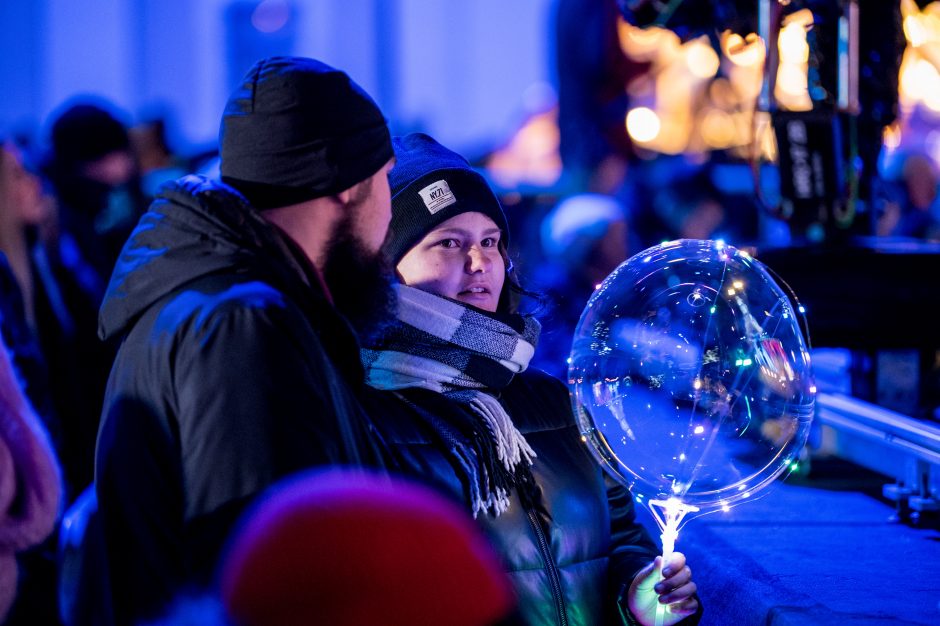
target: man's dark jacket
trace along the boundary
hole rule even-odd
[[[125,245],[100,312],[100,337],[124,336],[107,386],[96,460],[97,497],[106,541],[116,620],[122,624],[161,614],[183,586],[207,583],[232,524],[251,498],[281,477],[301,469],[328,463],[374,464],[377,458],[366,419],[355,397],[363,382],[357,342],[348,324],[327,301],[314,270],[297,247],[262,218],[237,192],[219,183],[191,175],[168,186],[158,196]]]

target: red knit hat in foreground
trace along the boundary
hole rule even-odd
[[[278,485],[250,512],[236,532],[220,572],[222,600],[232,620],[241,626],[296,626],[322,623],[334,626],[447,624],[451,626],[481,626],[495,624],[513,611],[515,601],[510,584],[480,532],[465,513],[427,488],[403,481],[355,471],[322,470],[299,475]]]

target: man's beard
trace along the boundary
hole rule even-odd
[[[389,263],[380,251],[370,252],[354,234],[351,215],[340,221],[328,246],[324,268],[324,277],[336,307],[349,321],[364,344],[368,344],[380,334],[383,328],[394,320],[396,311],[396,295],[392,286],[394,274]]]

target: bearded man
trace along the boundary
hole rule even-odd
[[[391,219],[388,173],[394,157],[386,121],[373,100],[344,73],[312,59],[276,57],[257,62],[229,100],[220,125],[221,182],[191,175],[164,187],[125,245],[100,312],[99,335],[124,338],[109,378],[96,457],[96,490],[108,560],[115,622],[135,623],[161,615],[182,589],[206,585],[233,523],[253,497],[281,477],[311,466],[333,464],[380,466],[383,461],[368,418],[357,399],[363,384],[356,333],[368,333],[375,319],[388,319],[393,300],[379,251]]]

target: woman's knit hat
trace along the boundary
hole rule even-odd
[[[506,218],[499,201],[484,177],[472,168],[466,159],[441,145],[426,134],[415,133],[393,139],[396,162],[389,175],[392,198],[392,217],[384,251],[393,264],[397,264],[406,253],[431,230],[446,220],[465,212],[480,212],[491,218],[502,231],[502,241],[508,244],[509,235]]]

